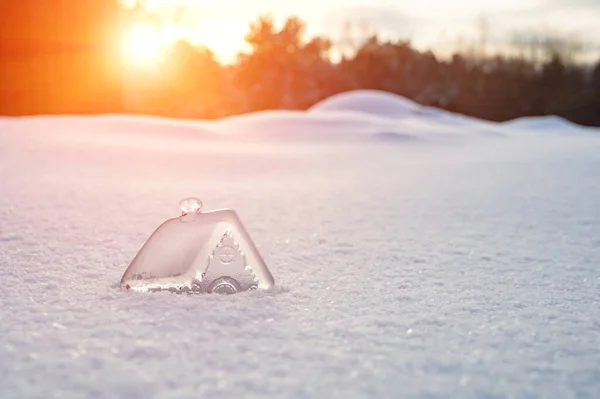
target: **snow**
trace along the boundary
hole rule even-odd
[[[426,114],[425,108],[409,99],[390,93],[373,90],[355,90],[334,95],[314,105],[310,110],[319,112],[326,111],[356,111],[371,114],[390,117],[399,117],[422,114]]]
[[[448,398],[542,397],[549,398],[597,398],[600,393],[600,183],[600,130],[561,126],[553,116],[497,125],[454,115],[405,114],[381,116],[361,108],[301,112],[267,112],[213,121],[187,121],[127,116],[0,118],[0,398],[96,397],[105,398],[277,397],[296,398]],[[227,207],[236,209],[275,278],[276,289],[229,296],[126,292],[119,288],[120,277],[153,230],[167,218],[179,215],[178,200],[194,195],[202,199],[206,210]]]

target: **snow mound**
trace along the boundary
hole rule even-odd
[[[502,397],[593,398],[600,392],[600,306],[600,220],[598,216],[600,135],[552,134],[491,123],[488,129],[474,118],[448,124],[445,117],[418,116],[396,119],[356,112],[298,112],[276,111],[210,121],[184,121],[122,116],[0,119],[0,398],[46,399],[51,397],[106,398],[282,397],[291,398],[359,398],[363,397],[460,398]],[[166,292],[144,294],[120,289],[119,278],[160,222],[180,215],[179,199],[198,194],[208,210],[234,208],[277,282],[273,291],[260,290],[232,295],[177,295]],[[193,251],[155,257],[175,263],[197,253]],[[406,137],[419,137],[436,145],[402,145]],[[506,133],[503,140],[475,140],[489,132]],[[460,145],[439,145],[446,137],[461,138]],[[285,134],[291,140],[251,140],[261,135],[278,138]],[[209,251],[196,259],[206,266],[211,262]],[[312,139],[323,135],[338,137],[327,142]],[[190,133],[207,131],[212,139]]]
[[[562,117],[555,115],[548,115],[546,116],[523,117],[504,122],[503,125],[512,129],[535,131],[555,132],[557,133],[578,131],[579,132],[591,131],[596,129],[578,125]]]
[[[37,135],[35,139],[67,141],[72,145],[85,142],[114,147],[161,147],[166,145],[165,140],[178,147],[196,143],[225,140],[242,142],[257,141],[334,142],[342,143],[357,142],[378,142],[399,143],[418,142],[432,144],[505,136],[498,124],[441,111],[437,117],[418,115],[398,119],[368,113],[337,110],[322,112],[279,110],[270,110],[232,116],[216,120],[188,120],[146,116],[122,115],[74,116],[45,116],[8,119],[4,120],[5,132],[16,129],[22,132],[44,132],[43,136]],[[379,102],[375,101],[369,105],[374,109]]]
[[[348,111],[361,112],[385,117],[398,118],[409,116],[433,114],[433,112],[425,107],[407,98],[391,93],[375,90],[355,90],[334,95],[316,104],[309,111]]]
[[[48,129],[58,127],[61,132],[68,131],[72,132],[85,131],[91,129],[100,129],[108,133],[117,133],[125,131],[129,133],[139,133],[145,135],[161,135],[167,132],[172,135],[207,136],[211,134],[208,121],[201,120],[181,119],[157,116],[122,114],[105,114],[101,115],[54,115],[32,116],[13,119],[22,123],[48,131]]]
[[[264,111],[229,117],[221,120],[212,127],[215,132],[223,136],[232,136],[259,139],[282,139],[320,141],[335,141],[378,140],[391,134],[412,141],[416,141],[426,138],[419,130],[400,125],[395,121],[366,114],[333,112],[323,113],[313,113],[302,111],[290,111],[279,110],[275,111]],[[431,134],[429,138],[434,137],[443,130],[430,126],[428,130]]]

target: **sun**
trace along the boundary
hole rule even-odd
[[[130,66],[146,68],[155,66],[160,62],[163,55],[165,47],[164,38],[159,29],[154,25],[150,23],[139,23],[130,27],[124,34],[122,40],[121,53],[124,61]]]

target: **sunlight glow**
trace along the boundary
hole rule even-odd
[[[150,67],[154,66],[160,61],[163,54],[165,45],[163,36],[156,26],[149,23],[141,23],[131,27],[124,35],[122,43],[122,56],[127,63],[135,67]]]

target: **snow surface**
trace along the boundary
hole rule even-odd
[[[600,131],[574,127],[552,117],[493,124],[455,115],[412,113],[413,104],[402,112],[381,115],[359,107],[302,112],[268,112],[209,122],[196,122],[129,116],[5,118],[0,120],[0,398],[196,398],[200,397],[293,398],[599,398],[600,386]],[[277,289],[229,296],[126,293],[118,288],[120,276],[153,230],[164,220],[178,214],[178,200],[191,196],[202,197],[205,209],[236,208],[275,277]]]
[[[355,90],[334,95],[322,101],[311,107],[311,111],[355,111],[384,116],[399,117],[410,116],[416,114],[426,114],[424,107],[406,98],[390,93],[373,90]]]

